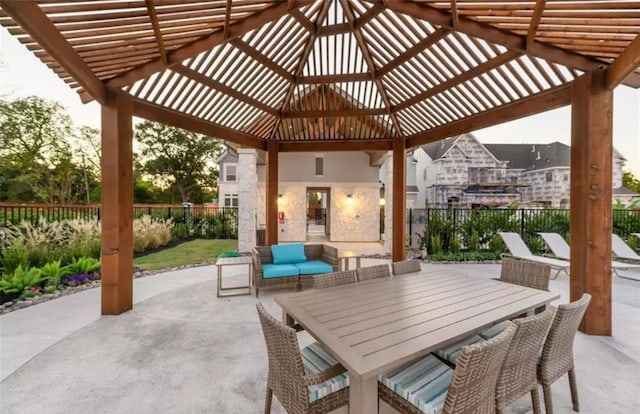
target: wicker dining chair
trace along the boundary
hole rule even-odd
[[[552,414],[553,410],[551,390],[551,385],[566,373],[568,373],[571,396],[574,411],[579,411],[579,403],[573,353],[573,343],[577,330],[591,299],[590,294],[584,294],[581,299],[568,304],[559,305],[543,348],[537,372],[538,382],[542,385],[545,405],[545,414]]]
[[[538,357],[552,322],[555,312],[555,308],[549,307],[545,312],[536,315],[512,320],[517,328],[498,378],[496,389],[496,414],[502,414],[506,407],[524,395],[531,393],[533,414],[541,414],[536,372]]]
[[[360,268],[356,270],[357,277],[358,281],[363,281],[370,280],[374,279],[387,278],[391,276],[388,264],[384,264],[382,265],[378,265]]]
[[[356,270],[350,270],[348,271],[343,271],[324,274],[314,275],[312,281],[313,288],[325,288],[342,285],[348,284],[356,282]]]
[[[502,261],[500,280],[505,282],[519,285],[547,291],[549,290],[549,281],[551,274],[551,267],[546,264],[525,260],[509,258],[504,257]]]
[[[257,303],[257,308],[267,347],[269,368],[268,373],[265,406],[265,414],[270,414],[273,393],[289,414],[317,414],[330,412],[348,404],[349,398],[348,376],[344,367],[333,359],[323,347],[316,343],[300,350],[295,330],[281,323],[268,313],[261,303]]]
[[[382,375],[378,384],[379,397],[393,408],[402,413],[415,414],[438,412],[445,414],[495,414],[496,383],[509,346],[517,328],[511,323],[504,331],[490,340],[462,348],[455,371],[431,354],[402,366]]]
[[[392,263],[392,267],[393,275],[397,276],[409,273],[420,272],[421,270],[421,263],[419,259],[409,259],[411,260],[398,261]]]

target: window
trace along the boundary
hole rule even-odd
[[[323,176],[324,174],[324,159],[325,158],[316,156],[315,161],[315,175],[318,176]]]
[[[423,173],[423,180],[427,180],[427,168],[424,168]]]
[[[224,207],[238,207],[238,195],[236,194],[226,194],[224,197]]]
[[[569,181],[569,174],[564,174],[563,179],[565,182]]]
[[[226,181],[230,181],[234,182],[237,181],[237,164],[224,164],[224,180]]]
[[[546,173],[545,178],[546,182],[550,182],[553,181],[553,172],[551,171],[547,172]]]

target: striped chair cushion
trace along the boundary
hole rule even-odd
[[[477,335],[473,335],[475,336],[468,337],[451,345],[436,351],[435,352],[437,355],[455,365],[457,362],[458,357],[463,346],[471,345],[485,341],[485,339]]]
[[[424,413],[435,414],[441,414],[448,389],[453,377],[454,371],[431,354],[426,356],[403,365],[380,376],[379,381],[415,406]]]
[[[509,326],[509,321],[504,321],[491,327],[483,331],[478,334],[482,337],[487,340],[491,339],[499,334]]]
[[[316,374],[325,370],[338,363],[328,351],[318,343],[314,343],[301,350],[303,364],[306,374]],[[349,378],[347,373],[343,373],[323,383],[315,385],[309,386],[309,401],[312,403],[332,393],[349,386]]]

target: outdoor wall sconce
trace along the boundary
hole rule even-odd
[[[381,206],[385,206],[386,202],[385,198],[380,198],[379,201],[379,205]]]
[[[277,198],[278,205],[282,205],[284,200],[283,199],[283,194],[278,194],[278,200]]]
[[[353,202],[353,198],[352,194],[347,194],[347,204],[351,205]]]

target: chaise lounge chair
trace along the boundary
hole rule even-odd
[[[538,233],[544,240],[556,257],[567,260],[570,260],[570,247],[562,237],[557,233]],[[617,271],[622,270],[640,269],[640,264],[633,264],[616,261],[612,261],[612,269],[613,273],[622,278],[633,280],[640,280],[636,278],[620,275]],[[618,236],[614,235],[615,236],[612,241]],[[615,248],[612,249],[615,253]],[[623,244],[625,243],[621,240],[620,240]]]
[[[612,238],[612,248],[613,254],[617,257],[621,259],[632,261],[640,263],[640,256],[619,236],[613,233]]]
[[[497,233],[501,236],[510,253],[510,256],[519,259],[532,261],[549,265],[553,269],[557,270],[552,279],[556,279],[560,272],[563,271],[569,276],[569,271],[570,263],[567,261],[543,256],[533,255],[518,233],[506,232]]]

